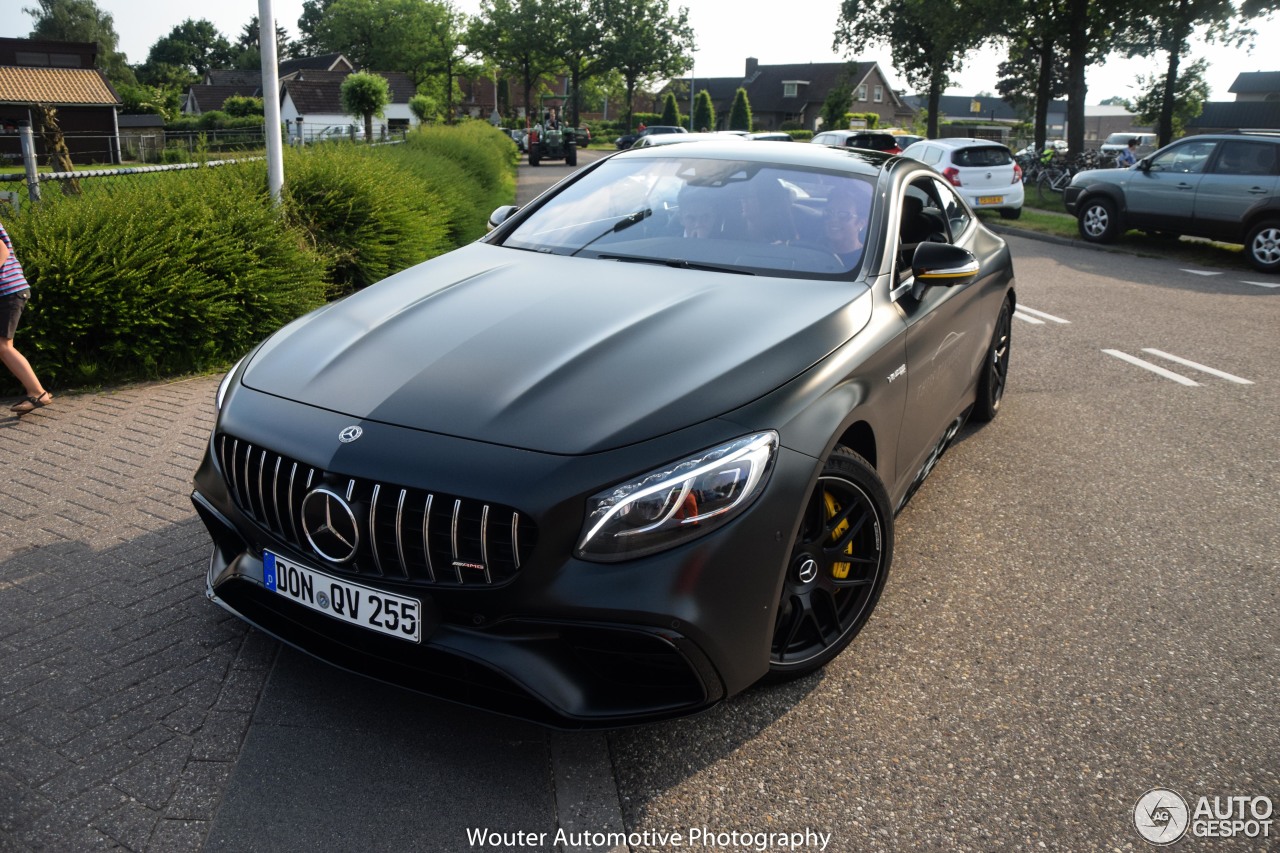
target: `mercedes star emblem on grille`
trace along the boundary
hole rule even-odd
[[[318,556],[332,563],[346,563],[354,557],[359,545],[359,528],[354,512],[343,497],[325,488],[317,488],[308,493],[302,501],[301,510],[302,527],[308,541]]]
[[[361,427],[357,425],[353,425],[347,427],[340,431],[339,436],[340,443],[349,443],[354,441],[361,437],[363,431]]]

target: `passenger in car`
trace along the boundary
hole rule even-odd
[[[831,192],[823,212],[823,234],[827,247],[850,268],[856,264],[862,253],[865,238],[866,216],[866,207],[859,195],[850,188],[840,186]]]
[[[774,177],[758,177],[746,184],[741,201],[741,209],[744,237],[752,242],[770,244],[793,242],[799,238],[793,207],[791,192]]]
[[[712,196],[715,191],[707,188],[687,185],[681,191],[678,198],[678,212],[679,220],[683,227],[683,237],[702,239],[722,236],[723,217],[719,208],[718,200]]]

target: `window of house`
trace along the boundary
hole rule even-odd
[[[857,89],[857,100],[862,101],[867,101],[867,88],[866,84],[860,84]]]
[[[883,86],[878,85],[874,87],[874,102],[883,102]]]
[[[784,97],[795,97],[797,94],[797,84],[793,82],[784,83]]]

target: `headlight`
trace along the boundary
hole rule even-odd
[[[224,377],[220,383],[216,395],[216,411],[220,411],[226,394],[236,373],[247,356],[237,361]]]
[[[771,431],[747,436],[685,459],[595,495],[588,502],[583,532],[575,553],[579,558],[610,563],[635,558],[663,550],[713,531],[744,511],[765,487],[775,459],[779,436]]]

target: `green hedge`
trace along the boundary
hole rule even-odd
[[[285,204],[278,211],[267,195],[265,162],[123,177],[81,178],[82,194],[69,197],[46,183],[42,202],[9,214],[5,223],[34,290],[16,340],[46,386],[55,389],[175,376],[227,366],[263,337],[308,309],[481,236],[490,210],[514,201],[515,161],[509,139],[484,123],[413,132],[405,144],[390,146],[316,146],[285,152]],[[11,395],[21,390],[7,371],[0,371],[0,391]]]

